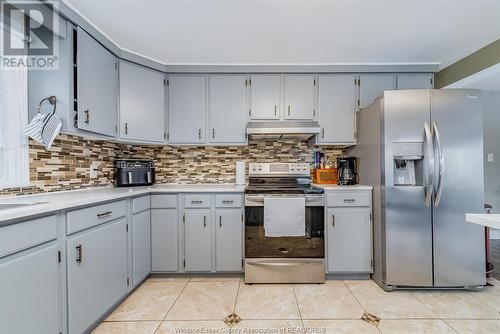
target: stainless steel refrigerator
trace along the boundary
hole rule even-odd
[[[349,151],[349,155],[359,157],[360,183],[374,185],[374,270],[373,279],[386,290],[414,287],[433,288],[464,288],[473,289],[485,284],[485,261],[484,228],[465,222],[465,213],[482,213],[484,204],[483,183],[483,127],[481,93],[475,90],[404,90],[400,91],[387,91],[371,105],[358,112],[358,132],[357,145]]]

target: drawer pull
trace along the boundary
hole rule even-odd
[[[352,203],[356,202],[356,199],[344,199],[344,201],[343,199],[344,203]]]
[[[219,216],[219,226],[221,229],[222,225],[222,216]]]
[[[332,226],[335,226],[335,215],[332,215]]]
[[[204,216],[204,220],[203,225],[204,223],[204,229],[206,226],[206,218],[208,217]]]
[[[97,216],[98,218],[102,218],[108,216],[112,214],[112,211],[105,211],[107,212],[98,213]]]
[[[234,202],[234,200],[223,200],[222,203],[225,204],[233,204]]]
[[[193,200],[192,199],[191,204],[202,204],[202,201],[200,200]]]
[[[76,247],[77,252],[76,261],[77,263],[81,263],[82,261],[82,246],[81,244],[77,246]]]

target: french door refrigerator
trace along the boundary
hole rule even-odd
[[[374,185],[374,270],[373,279],[386,290],[415,287],[430,288],[460,288],[475,289],[485,284],[485,262],[484,227],[465,222],[465,213],[482,213],[484,204],[483,183],[483,132],[482,105],[480,91],[470,90],[404,90],[400,91],[387,91],[372,104],[358,112],[358,132],[357,145],[349,151],[350,155],[359,157],[360,183]]]

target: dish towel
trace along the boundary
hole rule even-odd
[[[62,123],[58,116],[55,113],[56,109],[57,99],[54,95],[41,100],[38,106],[38,110],[36,114],[31,121],[27,126],[25,130],[25,134],[33,139],[38,142],[42,144],[48,149],[51,147],[55,138],[59,133],[62,126]],[[45,114],[41,113],[41,106],[44,101],[48,101],[53,107],[53,111],[49,114]]]
[[[270,197],[264,197],[264,228],[266,237],[305,236],[305,198],[303,197],[292,198]]]

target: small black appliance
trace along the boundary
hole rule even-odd
[[[357,157],[347,157],[345,158],[337,158],[338,182],[339,185],[353,185],[357,184],[359,180],[357,172]]]
[[[155,180],[155,173],[154,162],[151,160],[125,159],[115,160],[116,186],[122,187],[129,186],[143,186],[150,185],[154,184]]]

